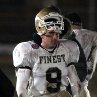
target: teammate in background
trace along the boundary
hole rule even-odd
[[[68,36],[71,38],[72,36],[75,37],[75,38],[80,44],[84,51],[84,52],[86,59],[87,69],[87,73],[86,77],[83,73],[81,75],[81,73],[79,74],[79,78],[82,79],[85,77],[85,79],[80,81],[82,82],[81,87],[82,85],[81,94],[80,92],[81,97],[90,97],[90,94],[88,88],[87,88],[89,80],[91,79],[95,70],[97,62],[96,60],[97,56],[97,32],[91,31],[92,30],[83,29],[82,24],[82,23],[81,19],[77,13],[69,13],[71,14],[67,14],[65,17],[70,20],[72,28],[72,29],[74,33],[71,34],[73,35]],[[65,37],[66,39],[65,35],[65,34],[60,37],[63,38]],[[82,67],[81,69],[77,70],[78,72],[81,72]],[[82,61],[83,63],[83,60]]]
[[[63,17],[58,11],[56,7],[52,6],[46,8],[44,8],[36,15],[35,20],[35,25],[37,32],[37,34],[40,36],[41,42],[42,43],[36,44],[35,41],[29,41],[20,43],[14,48],[13,53],[13,63],[17,70],[16,71],[17,80],[16,85],[16,89],[18,97],[28,97],[27,89],[28,85],[29,78],[32,77],[32,88],[31,90],[33,97],[63,97],[65,96],[59,93],[65,90],[66,90],[66,86],[68,85],[68,79],[70,83],[73,95],[73,97],[79,97],[79,92],[78,79],[77,74],[74,67],[74,64],[78,62],[79,56],[79,49],[78,45],[74,42],[70,40],[59,40],[59,34],[61,34],[64,29],[64,26]],[[68,93],[65,97],[69,97]]]

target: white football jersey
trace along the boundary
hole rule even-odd
[[[87,61],[88,59],[88,58],[92,49],[92,47],[96,46],[97,44],[97,32],[85,29],[75,29],[73,30],[76,35],[76,39],[78,40],[82,47],[84,51],[86,58]]]
[[[76,39],[78,40],[82,47],[84,51],[87,63],[88,75],[87,73],[86,79],[83,83],[83,85],[89,86],[88,85],[88,81],[92,78],[93,74],[95,71],[96,66],[97,62],[97,32],[95,31],[93,31],[85,29],[75,29],[74,32],[76,35]]]
[[[76,43],[70,40],[59,40],[58,44],[52,53],[49,52],[49,50],[44,49],[32,41],[24,42],[20,43],[14,48],[13,53],[13,62],[15,67],[23,67],[27,66],[31,68],[32,72],[32,85],[33,83],[32,89],[33,87],[32,92],[35,97],[41,97],[37,94],[46,95],[47,95],[55,93],[59,91],[61,91],[65,90],[67,85],[68,85],[68,69],[67,65],[73,63],[77,63],[77,62],[79,58],[79,48]],[[75,77],[71,79],[75,80]],[[70,83],[73,85],[73,82]],[[45,96],[48,97],[50,96]],[[35,92],[36,90],[36,94]]]

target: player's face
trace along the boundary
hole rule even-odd
[[[52,30],[49,30],[49,32],[48,30],[46,34],[42,36],[42,46],[45,48],[49,48],[47,49],[54,48],[55,47],[57,43],[59,38],[59,34]]]

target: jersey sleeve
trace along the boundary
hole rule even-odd
[[[76,63],[77,63],[79,59],[79,55],[80,53],[79,48],[76,42],[72,41],[68,41],[66,45],[68,50],[68,57],[67,64]]]
[[[20,43],[14,48],[13,53],[13,63],[15,67],[19,67],[22,66],[22,67],[26,66],[31,67],[31,63],[30,65],[31,61],[31,57],[30,59],[31,51],[31,47],[29,43],[25,42],[21,43]]]
[[[72,65],[68,67],[68,74],[69,80],[71,87],[73,97],[79,97],[79,90],[80,88],[78,84],[79,84],[79,80],[75,67]]]
[[[94,32],[94,36],[93,39],[94,41],[93,45],[97,47],[97,32]]]

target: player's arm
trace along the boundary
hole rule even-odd
[[[29,62],[30,64],[29,60],[30,62],[29,58],[29,54],[30,50],[29,49],[27,50],[26,46],[22,44],[18,44],[20,45],[17,45],[13,51],[13,63],[16,69],[16,75],[17,79],[16,84],[16,90],[18,97],[28,97],[27,93],[27,89],[28,81],[30,77],[31,71],[30,65]]]
[[[28,91],[27,90],[28,82],[30,75],[30,70],[28,69],[18,69],[18,71],[16,73],[17,79],[16,86],[16,90],[18,97],[28,97]]]
[[[91,52],[90,55],[89,59],[87,61],[88,74],[86,77],[86,80],[90,80],[92,77],[94,72],[95,72],[97,61],[97,46],[95,46]]]
[[[79,79],[75,68],[73,64],[69,66],[68,69],[69,83],[70,81],[72,93],[73,97],[79,97],[79,88],[80,90],[79,83]]]
[[[69,52],[69,56],[68,57],[69,61],[67,61],[68,65],[68,75],[71,86],[71,89],[73,97],[79,97],[79,91],[80,87],[79,86],[79,81],[80,83],[75,67],[75,63],[77,65],[79,58],[80,53],[79,48],[77,44],[78,43],[76,43],[72,41],[70,41],[67,45],[69,49],[68,48]]]

